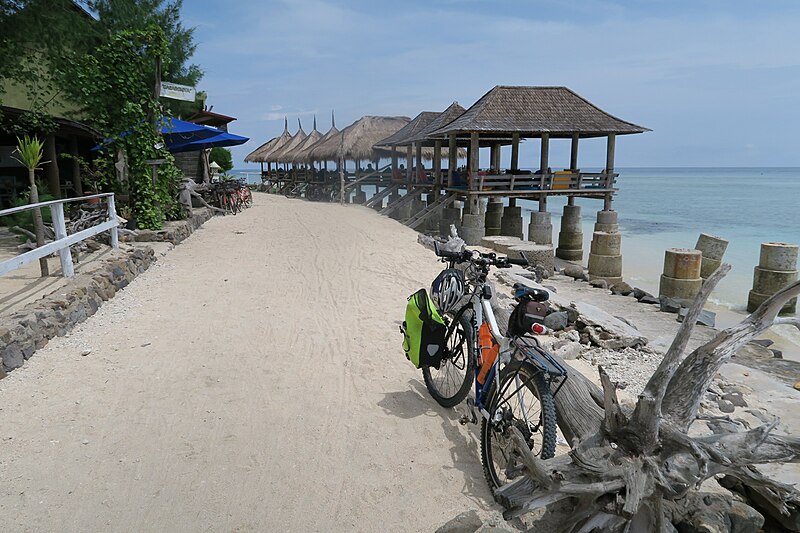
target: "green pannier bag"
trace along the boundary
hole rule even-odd
[[[403,348],[408,359],[418,368],[425,366],[439,368],[444,350],[447,327],[435,307],[435,306],[424,288],[409,296],[404,322],[400,329],[403,334]]]

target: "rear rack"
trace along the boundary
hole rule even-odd
[[[566,381],[567,377],[567,369],[562,365],[549,353],[540,346],[536,338],[528,336],[523,336],[519,337],[513,337],[512,342],[526,358],[544,373],[547,380],[551,387],[556,384],[553,396],[555,396]]]

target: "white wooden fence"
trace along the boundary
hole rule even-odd
[[[55,240],[40,247],[29,251],[0,263],[0,276],[54,253],[58,252],[64,277],[74,277],[74,271],[70,246],[105,231],[110,231],[112,248],[118,248],[118,221],[113,193],[99,194],[37,203],[4,210],[0,210],[0,217],[20,212],[31,210],[37,207],[49,207],[51,211]],[[93,198],[106,199],[107,204],[108,220],[97,225],[78,232],[71,235],[67,235],[64,211],[64,204],[72,202],[84,202]]]

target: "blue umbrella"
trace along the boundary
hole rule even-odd
[[[191,142],[216,136],[223,133],[223,130],[200,124],[196,124],[171,117],[163,117],[159,123],[159,129],[164,139],[165,146],[169,149],[173,146],[185,144]],[[114,142],[114,139],[105,139],[101,144],[91,149],[93,150],[99,150]],[[133,133],[128,131],[120,134],[119,137],[124,137]]]
[[[199,139],[181,144],[167,145],[167,149],[172,153],[203,150],[218,147],[234,146],[243,144],[249,140],[249,138],[236,135],[225,132],[220,132],[219,134],[209,138]]]
[[[172,146],[191,142],[216,136],[224,132],[222,130],[201,124],[197,124],[169,117],[163,117],[160,124],[160,130],[164,138],[166,146],[168,149]]]

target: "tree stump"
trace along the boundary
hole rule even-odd
[[[574,370],[555,399],[559,426],[573,448],[568,454],[544,460],[532,455],[521,439],[517,451],[524,456],[526,474],[497,490],[498,499],[506,505],[508,519],[542,507],[559,516],[559,532],[669,532],[680,531],[757,533],[767,519],[787,531],[800,531],[800,494],[792,487],[764,477],[754,464],[800,462],[800,438],[773,433],[778,421],[747,431],[737,432],[732,425],[716,425],[715,435],[690,438],[689,429],[698,418],[699,403],[721,366],[744,345],[774,324],[790,324],[800,328],[800,317],[777,317],[785,303],[800,294],[800,280],[777,292],[739,324],[718,333],[715,338],[688,354],[684,353],[693,328],[705,302],[720,279],[731,269],[723,263],[704,283],[663,360],[640,395],[634,409],[628,411],[618,403],[615,387],[601,366],[599,370],[602,390]],[[721,485],[743,497],[745,504],[730,495],[703,493],[699,486],[709,478],[719,478]]]

